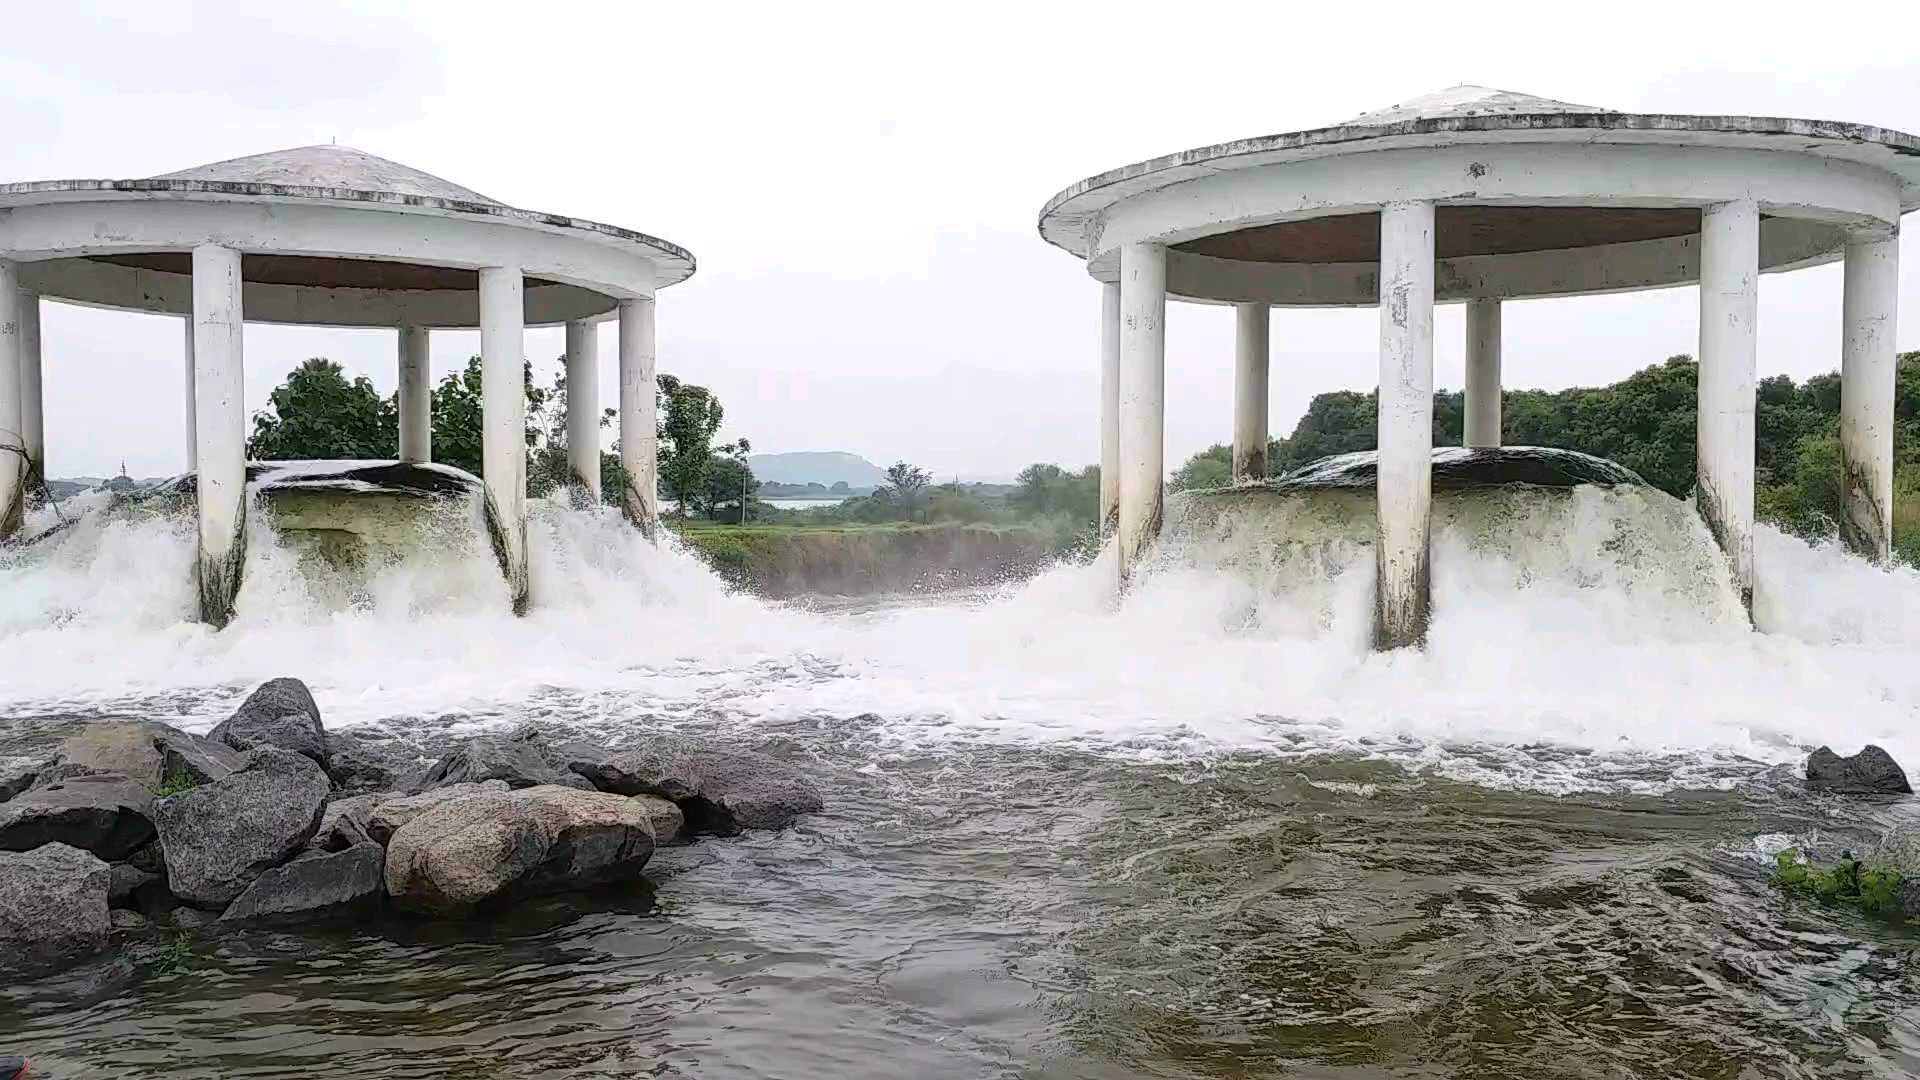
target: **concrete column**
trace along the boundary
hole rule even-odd
[[[1116,532],[1118,523],[1120,476],[1120,333],[1121,287],[1117,282],[1102,285],[1101,331],[1100,486],[1099,533],[1103,540]]]
[[[1267,445],[1268,437],[1270,309],[1266,304],[1238,303],[1235,307],[1236,334],[1232,479],[1235,484],[1264,482],[1268,477]]]
[[[1378,447],[1375,648],[1388,649],[1419,645],[1425,638],[1429,617],[1430,595],[1429,557],[1433,390],[1433,308],[1435,280],[1434,207],[1431,202],[1390,203],[1381,210],[1379,325]]]
[[[1120,251],[1120,307],[1119,478],[1117,530],[1119,579],[1123,588],[1155,539],[1162,521],[1164,478],[1164,451],[1166,248],[1156,244],[1127,244]]]
[[[1845,248],[1841,405],[1839,429],[1845,504],[1840,526],[1843,540],[1854,552],[1879,563],[1891,558],[1893,477],[1892,438],[1896,381],[1895,329],[1898,294],[1898,233],[1890,235],[1858,235],[1850,237]]]
[[[186,468],[190,473],[197,468],[197,408],[195,380],[195,322],[190,313],[183,321],[184,329],[184,378]]]
[[[19,308],[21,296],[18,286],[17,263],[0,258],[0,540],[10,536],[18,529],[23,519],[29,458],[23,433],[21,396],[24,344]]]
[[[524,614],[529,598],[526,515],[526,409],[524,341],[524,281],[519,267],[489,267],[479,270],[479,300],[481,329],[483,436],[483,473],[490,508],[494,547],[506,577],[515,614]]]
[[[627,519],[648,538],[654,537],[658,520],[655,381],[655,312],[653,298],[623,300],[619,306],[619,408],[620,460],[626,480],[621,503]]]
[[[431,448],[430,329],[419,326],[403,326],[398,329],[398,456],[402,463],[423,463],[431,461]]]
[[[1728,559],[1732,580],[1743,602],[1751,612],[1755,579],[1753,546],[1759,218],[1756,202],[1743,200],[1707,207],[1702,216],[1698,378],[1697,507]]]
[[[1466,303],[1466,353],[1464,443],[1465,447],[1498,447],[1502,445],[1502,307],[1499,299],[1474,299]]]
[[[192,250],[193,345],[199,546],[197,568],[201,619],[219,628],[229,621],[242,578],[245,555],[246,491],[241,252],[231,248],[204,244]]]
[[[568,322],[566,329],[567,436],[569,465],[573,483],[585,496],[587,505],[597,505],[601,499],[599,414],[597,372],[598,327],[586,319]]]
[[[45,474],[45,441],[40,296],[35,293],[23,291],[18,296],[17,309],[21,330],[21,432],[28,460],[25,482],[28,495],[42,487]]]

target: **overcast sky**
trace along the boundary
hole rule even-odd
[[[235,156],[333,140],[422,169],[512,204],[637,228],[693,250],[699,273],[659,295],[659,369],[714,388],[727,407],[726,437],[748,435],[758,451],[849,449],[884,464],[904,457],[945,477],[1004,478],[1035,459],[1080,464],[1097,458],[1098,289],[1077,260],[1038,239],[1035,216],[1049,195],[1080,178],[1140,159],[1217,141],[1318,126],[1463,81],[1622,110],[1783,115],[1858,121],[1920,133],[1920,45],[1899,5],[1797,5],[1790,20],[1747,2],[1718,15],[1684,4],[1539,5],[1049,4],[533,4],[89,4],[12,5],[0,44],[0,180],[147,176]],[[47,304],[43,315],[49,473],[162,475],[184,467],[181,337],[179,320]],[[1509,303],[1504,326],[1507,385],[1552,388],[1609,381],[1695,345],[1696,294],[1680,289],[1629,296]],[[1272,427],[1287,433],[1314,392],[1374,385],[1376,318],[1372,310],[1275,313]],[[1231,433],[1231,309],[1173,305],[1168,328],[1168,465]],[[1840,278],[1838,265],[1763,279],[1760,371],[1803,377],[1838,365]],[[396,380],[392,332],[252,326],[246,335],[249,410],[304,356],[328,355],[390,393]],[[1920,348],[1920,226],[1903,242],[1901,349]],[[1462,315],[1447,306],[1436,321],[1437,384],[1461,385]],[[435,333],[435,380],[477,350],[477,334]],[[563,346],[559,329],[529,332],[529,355],[548,373]],[[616,401],[611,323],[602,347],[601,400]]]

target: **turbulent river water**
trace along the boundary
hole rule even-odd
[[[375,729],[431,747],[465,731],[529,721],[622,743],[670,729],[769,751],[806,769],[828,793],[828,810],[789,830],[662,851],[648,892],[558,898],[464,925],[391,921],[228,932],[140,946],[110,964],[0,990],[0,1051],[33,1053],[47,1077],[1702,1077],[1893,1077],[1920,1074],[1920,931],[1781,895],[1767,885],[1770,852],[1791,844],[1859,845],[1920,807],[1807,795],[1792,774],[1811,746],[1877,743],[1920,764],[1920,573],[1886,571],[1762,528],[1756,634],[1689,508],[1650,491],[1450,494],[1436,505],[1434,624],[1425,652],[1374,656],[1366,649],[1372,565],[1351,499],[1175,508],[1157,559],[1117,610],[1108,598],[1109,564],[1065,566],[1003,589],[854,605],[775,606],[730,593],[684,552],[647,546],[613,519],[541,505],[532,531],[534,611],[516,620],[485,552],[444,551],[346,587],[257,531],[236,624],[217,634],[191,623],[190,525],[93,515],[48,543],[0,557],[0,757],[31,754],[86,719],[145,716],[204,730],[262,678],[291,673],[309,681],[331,727]]]

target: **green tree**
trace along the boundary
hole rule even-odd
[[[706,388],[686,383],[671,375],[662,374],[657,378],[659,485],[663,494],[678,503],[683,516],[703,506],[713,457],[712,439],[722,422],[724,411],[718,399]]]
[[[885,482],[876,488],[873,498],[892,506],[905,517],[911,518],[918,514],[927,501],[927,490],[931,483],[931,473],[903,461],[898,461],[887,469]]]
[[[708,517],[717,520],[723,518],[722,507],[726,504],[733,504],[739,522],[744,523],[752,512],[754,501],[751,495],[757,486],[748,459],[750,444],[743,438],[717,448],[711,458],[704,503]]]
[[[269,408],[255,414],[246,452],[253,460],[384,459],[394,456],[398,439],[398,409],[393,397],[382,398],[364,376],[348,381],[340,365],[322,356],[305,360],[269,396]]]

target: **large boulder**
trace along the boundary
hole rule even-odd
[[[385,852],[378,844],[367,842],[337,852],[307,855],[261,874],[238,896],[220,917],[222,922],[321,912],[332,909],[346,909],[377,904],[383,896]]]
[[[476,784],[452,784],[409,796],[379,798],[367,815],[364,827],[370,839],[384,845],[400,827],[427,811],[447,802],[483,792],[504,792],[510,789],[503,780],[491,780]]]
[[[574,760],[570,765],[601,791],[630,796],[653,795],[674,801],[684,813],[686,832],[735,835],[746,828],[784,828],[801,814],[820,811],[825,803],[818,789],[801,772],[772,757],[750,752],[708,748],[684,738],[666,738],[642,748],[606,756],[599,760]]]
[[[155,796],[147,785],[119,776],[76,776],[26,793],[0,805],[0,850],[27,851],[51,843],[67,844],[108,860],[123,859],[152,839],[155,830],[151,818]]]
[[[644,808],[627,798],[571,788],[545,786],[502,792],[479,793],[448,801],[412,819],[393,834],[387,851],[385,877],[388,895],[401,907],[429,914],[461,914],[495,901],[638,879],[655,845],[651,822]]]
[[[320,823],[308,846],[310,850],[333,852],[343,851],[359,844],[375,842],[367,831],[368,819],[381,800],[378,794],[364,794],[330,801],[324,809]]]
[[[315,833],[330,789],[325,774],[310,758],[268,745],[250,752],[239,771],[210,784],[156,801],[153,813],[165,854],[169,889],[187,904],[210,909],[222,907],[243,892],[256,877],[293,856]]]
[[[146,721],[109,721],[86,724],[60,744],[51,762],[39,770],[39,787],[78,777],[112,776],[125,778],[155,789],[168,784],[199,784],[225,775],[237,767],[238,755],[233,750],[161,723]]]
[[[8,801],[32,787],[37,781],[41,773],[51,767],[49,762],[26,762],[0,768],[0,804]]]
[[[319,709],[306,685],[298,679],[282,677],[270,680],[258,687],[231,716],[209,732],[209,739],[243,751],[270,746],[302,754],[325,769],[329,763],[328,744]]]
[[[110,872],[107,864],[87,852],[57,842],[24,853],[0,852],[0,973],[37,975],[76,963],[106,948],[109,929],[108,898]]]
[[[678,805],[671,800],[651,795],[632,796],[632,801],[646,813],[653,829],[656,847],[673,844],[683,839],[685,817]]]
[[[1869,862],[1892,867],[1899,875],[1895,898],[1905,919],[1920,922],[1920,825],[1906,825],[1894,828],[1883,840]]]
[[[1847,794],[1912,794],[1912,789],[1904,771],[1888,752],[1876,745],[1869,745],[1851,757],[1841,757],[1824,745],[1812,753],[1805,765],[1808,786]]]
[[[416,785],[417,789],[428,790],[446,785],[500,780],[515,789],[546,785],[588,789],[591,785],[559,763],[556,750],[548,745],[536,729],[523,727],[507,733],[475,736],[431,766]]]
[[[408,778],[419,771],[416,755],[397,742],[370,740],[347,732],[329,732],[326,736],[328,751],[327,772],[336,789],[351,794],[390,792],[405,786]]]

